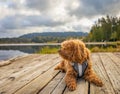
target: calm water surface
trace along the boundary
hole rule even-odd
[[[5,60],[19,56],[22,56],[23,55],[36,53],[42,49],[43,47],[47,46],[46,44],[45,46],[43,45],[41,46],[0,46],[0,61]],[[55,45],[51,45],[50,47],[57,47]]]
[[[18,50],[0,50],[0,62],[2,60],[6,60],[14,57],[15,59],[15,57],[25,55],[29,53],[25,53]]]
[[[42,49],[43,47],[48,46],[51,48],[54,47],[58,47],[58,45],[33,45],[21,46],[17,46],[11,45],[13,46],[0,46],[0,62],[2,60],[6,60],[11,58],[23,55],[36,53]],[[107,47],[112,45],[87,45],[88,48],[91,48],[95,46],[103,47]]]

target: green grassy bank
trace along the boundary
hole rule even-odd
[[[93,52],[120,52],[120,44],[119,46],[113,47],[114,46],[104,47],[106,48],[102,47],[95,46],[93,47],[89,47],[91,48],[88,47],[90,51]],[[44,47],[39,51],[36,53],[43,54],[53,54],[57,53],[60,47],[52,47],[46,46]]]

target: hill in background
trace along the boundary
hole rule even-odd
[[[74,38],[81,38],[88,35],[88,33],[80,32],[44,32],[42,33],[31,33],[23,35],[17,38],[4,38],[0,39],[0,43],[44,43],[51,42],[58,43],[63,41],[67,39]]]
[[[46,37],[44,36],[49,37],[71,37],[69,36],[74,37],[86,36],[88,33],[80,32],[44,32],[42,33],[32,33],[23,35],[18,38],[32,38],[41,36]]]

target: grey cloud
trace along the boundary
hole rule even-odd
[[[120,6],[120,0],[81,0],[79,1],[82,5],[83,6],[79,6],[79,8],[75,10],[71,10],[69,11],[70,15],[76,15],[78,17],[89,17],[87,18],[92,17],[98,15],[107,15],[105,14],[115,15],[119,12]]]
[[[64,23],[55,21],[52,19],[48,17],[44,16],[29,16],[24,18],[25,20],[30,22],[30,25],[35,26],[51,26],[49,27],[60,25]]]
[[[19,19],[21,19],[21,17],[15,16],[6,16],[5,18],[0,20],[0,24],[2,29],[3,30],[7,29],[5,30],[14,29],[20,28],[22,24],[20,23],[23,22]]]
[[[55,21],[53,20],[55,19],[50,17],[48,12],[52,13],[52,9],[56,8],[58,6],[53,6],[55,2],[55,0],[25,0],[25,2],[21,3],[20,0],[1,0],[0,3],[2,2],[3,3],[6,5],[7,5],[9,11],[9,8],[13,8],[13,11],[15,8],[16,14],[17,15],[8,15],[1,19],[0,20],[0,36],[4,35],[5,36],[11,36],[15,35],[17,31],[15,32],[14,32],[11,30],[18,29],[25,29],[31,27],[41,27],[43,26],[53,28],[60,25],[65,26],[67,22]],[[72,20],[73,14],[76,18],[77,17],[78,22],[81,18],[82,20],[82,17],[87,18],[93,17],[99,15],[107,15],[105,14],[115,15],[120,12],[120,0],[79,0],[80,6],[76,9],[69,8],[72,6],[66,3],[65,11],[66,9],[67,11],[66,15],[67,13]],[[27,9],[36,10],[40,11],[41,15],[24,15],[24,12],[21,16],[18,12],[20,11],[18,10],[17,12],[17,8],[25,10],[23,9]],[[81,26],[74,26],[74,23],[71,27],[73,26],[74,29],[76,30],[80,30],[85,29]],[[69,2],[71,2],[70,0]],[[86,26],[85,28],[87,28]],[[64,0],[63,1],[64,3]]]
[[[12,1],[8,1],[7,4],[8,8],[17,8],[17,4],[16,3]]]
[[[17,8],[18,8],[18,7],[20,4],[20,2],[16,2],[13,0],[4,0],[0,1],[0,3],[1,3],[5,5],[9,8],[14,8],[12,9]]]
[[[50,0],[26,0],[26,6],[30,8],[36,9],[42,11],[44,11],[50,8]],[[54,2],[53,1],[53,3],[54,3]]]
[[[79,18],[82,17],[89,17],[87,18],[92,17],[98,15],[103,15],[110,14],[114,15],[117,14],[120,8],[120,0],[79,0],[80,5],[81,4],[76,10],[72,10],[70,7],[72,6],[67,5],[67,8],[65,8],[69,11],[69,15],[74,15]],[[36,9],[42,11],[49,11],[50,6],[51,7],[55,7],[53,6],[51,6],[51,4],[53,5],[52,3],[56,3],[54,2],[52,2],[52,0],[51,1],[50,3],[50,0],[26,0],[26,6],[30,8]]]
[[[17,32],[5,31],[4,32],[0,32],[0,38],[4,38],[9,37],[9,38],[14,37],[18,37],[19,36]]]
[[[54,21],[50,18],[49,17],[41,16],[35,16],[37,15],[31,16],[18,15],[15,15],[11,16],[7,16],[3,19],[0,20],[1,29],[3,30],[7,29],[5,30],[14,29],[18,29],[30,27],[39,26],[53,27],[59,25],[63,24],[64,23]]]

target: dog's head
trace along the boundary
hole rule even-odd
[[[61,45],[61,49],[58,51],[61,57],[69,61],[74,62],[84,62],[82,61],[89,57],[89,53],[84,43],[81,41],[77,39],[70,39],[72,40],[67,40],[62,43]]]

